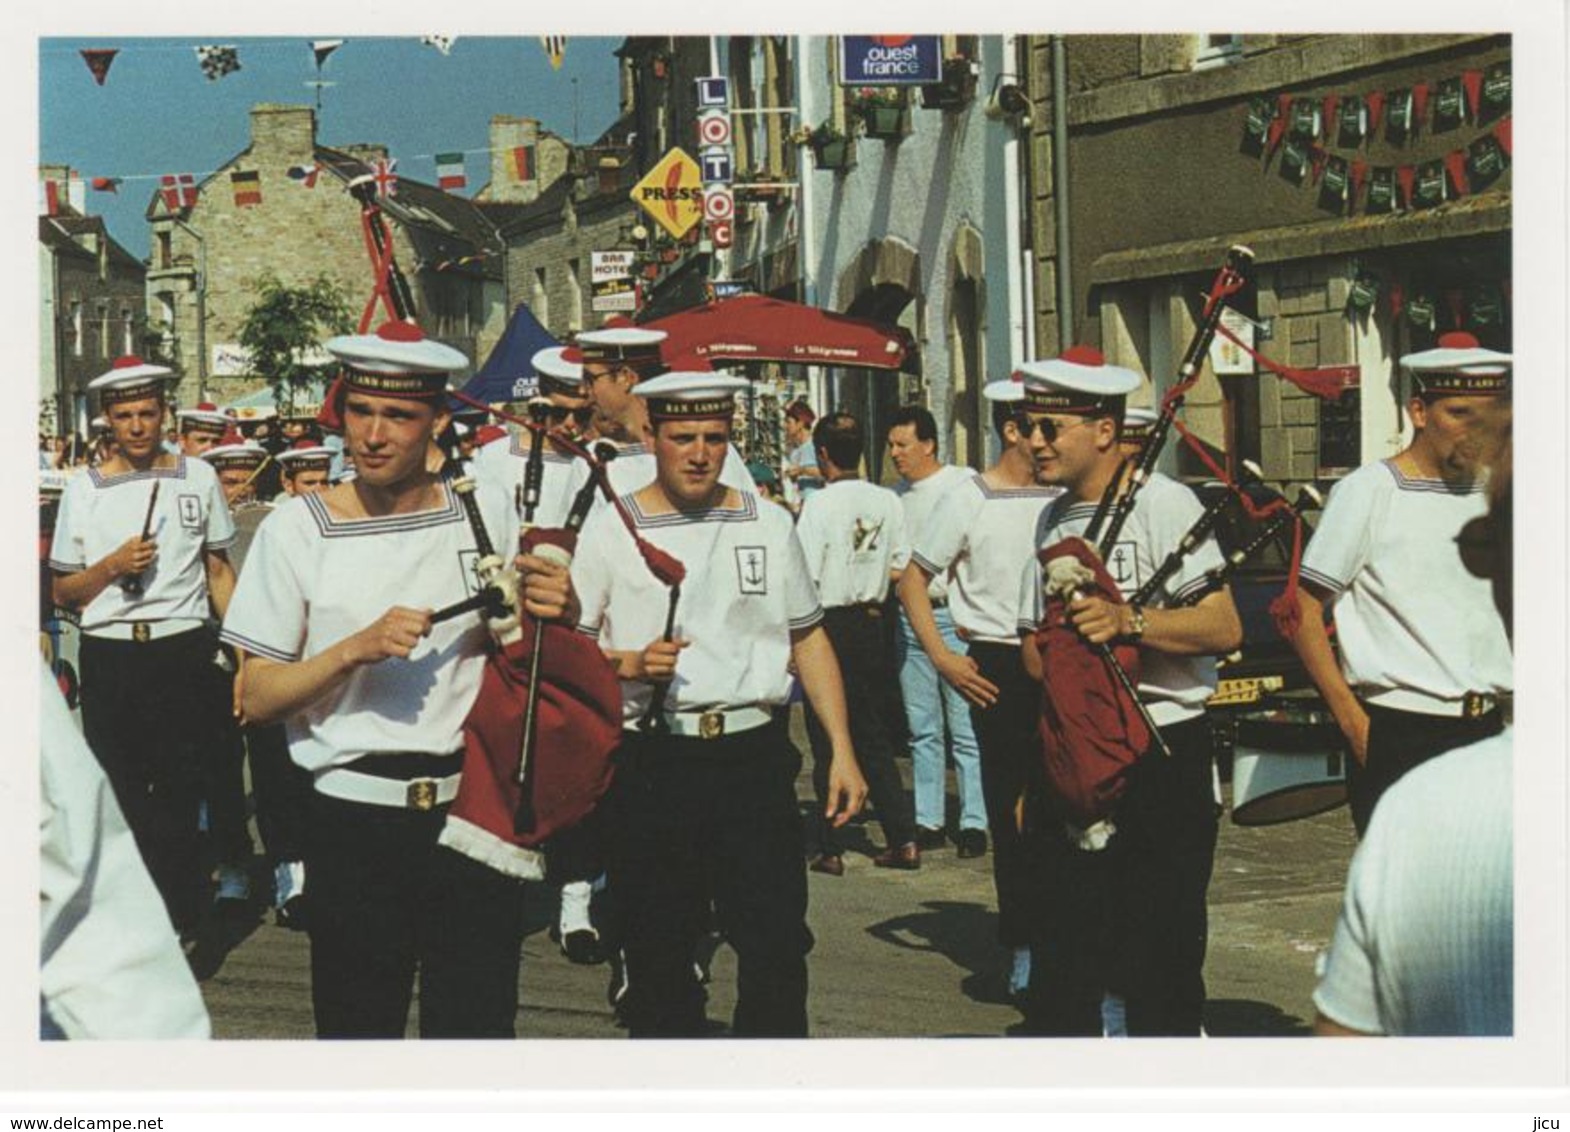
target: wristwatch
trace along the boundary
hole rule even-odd
[[[1137,642],[1141,639],[1146,630],[1146,621],[1144,609],[1139,605],[1130,605],[1130,629],[1126,635],[1129,640]]]

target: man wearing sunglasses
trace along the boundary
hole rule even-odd
[[[1495,612],[1488,582],[1468,574],[1456,552],[1456,540],[1468,523],[1484,515],[1486,478],[1479,468],[1482,417],[1509,393],[1512,356],[1482,348],[1471,334],[1442,335],[1437,347],[1401,358],[1413,381],[1407,410],[1415,431],[1411,444],[1396,456],[1365,466],[1336,484],[1302,564],[1302,627],[1292,642],[1351,747],[1348,786],[1354,825],[1363,834],[1381,793],[1413,767],[1444,752],[1499,733],[1514,680],[1507,630]],[[1340,648],[1339,664],[1323,627],[1323,606],[1332,609]]]

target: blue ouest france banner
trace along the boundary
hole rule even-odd
[[[942,77],[941,36],[882,36],[845,36],[841,38],[841,62],[839,84],[844,85],[914,85],[939,83]]]

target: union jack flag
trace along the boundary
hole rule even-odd
[[[396,196],[398,178],[395,171],[397,162],[395,159],[377,159],[373,166],[373,174],[378,197],[385,198]]]

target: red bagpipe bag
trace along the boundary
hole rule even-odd
[[[596,642],[567,624],[545,623],[540,647],[533,764],[529,773],[531,824],[525,829],[514,828],[522,799],[519,776],[530,667],[537,623],[524,611],[519,628],[508,632],[487,661],[480,691],[464,725],[465,750],[461,783],[440,838],[442,843],[504,873],[524,879],[544,878],[544,846],[550,838],[584,820],[605,793],[612,778],[611,758],[621,735],[622,702],[618,678]],[[571,531],[534,529],[525,534],[524,553],[545,542],[570,552],[577,536]]]
[[[1043,683],[1038,731],[1054,810],[1081,831],[1108,817],[1126,787],[1126,772],[1150,744],[1152,737],[1137,707],[1107,663],[1105,656],[1079,634],[1067,617],[1070,590],[1084,597],[1096,596],[1121,604],[1124,598],[1093,548],[1080,538],[1070,537],[1038,552],[1045,581],[1043,615],[1034,639],[1042,659]],[[1126,644],[1113,647],[1113,653],[1135,687],[1139,678],[1138,647]]]

